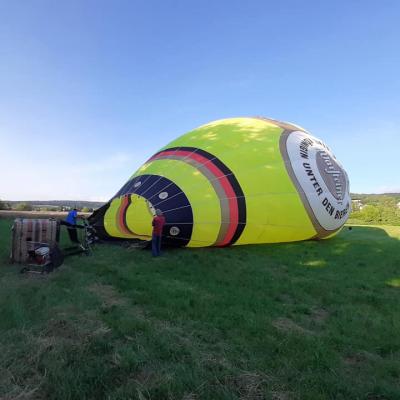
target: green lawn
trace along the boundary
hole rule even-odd
[[[400,399],[400,227],[359,226],[344,230],[332,240],[289,244],[248,246],[219,249],[169,249],[162,258],[153,260],[148,251],[126,249],[112,245],[97,245],[93,257],[77,256],[66,259],[64,266],[48,276],[21,275],[17,266],[8,265],[11,220],[1,219],[0,224],[0,399],[11,399],[273,399],[278,400],[301,399]]]

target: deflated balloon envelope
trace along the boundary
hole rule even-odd
[[[336,233],[347,220],[350,210],[349,181],[346,173],[327,145],[298,126],[265,118],[234,118],[216,121],[202,126],[174,140],[155,154],[139,168],[109,202],[90,217],[102,238],[150,239],[152,231],[151,221],[156,209],[161,209],[166,219],[162,240],[170,245],[197,247],[298,241],[315,238],[327,238]]]

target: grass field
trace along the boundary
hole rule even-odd
[[[47,276],[20,275],[17,267],[8,264],[10,220],[2,219],[0,223],[0,399],[273,399],[277,400],[306,399],[400,399],[400,227],[355,227],[351,230],[345,229],[333,240],[290,244],[234,247],[225,249],[167,250],[162,258],[154,260],[148,251],[126,249],[113,245],[97,245],[93,257],[77,256],[69,258],[59,270]]]

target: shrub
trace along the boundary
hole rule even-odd
[[[9,210],[10,208],[9,204],[1,200],[0,201],[0,210]]]
[[[20,211],[32,211],[33,209],[33,208],[30,204],[26,203],[22,202],[24,203],[18,203],[15,208],[15,210]]]

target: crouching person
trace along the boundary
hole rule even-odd
[[[165,218],[161,210],[157,209],[156,214],[153,219],[152,224],[153,228],[152,237],[152,253],[153,257],[160,256],[161,252],[161,245],[162,233],[165,222]]]

